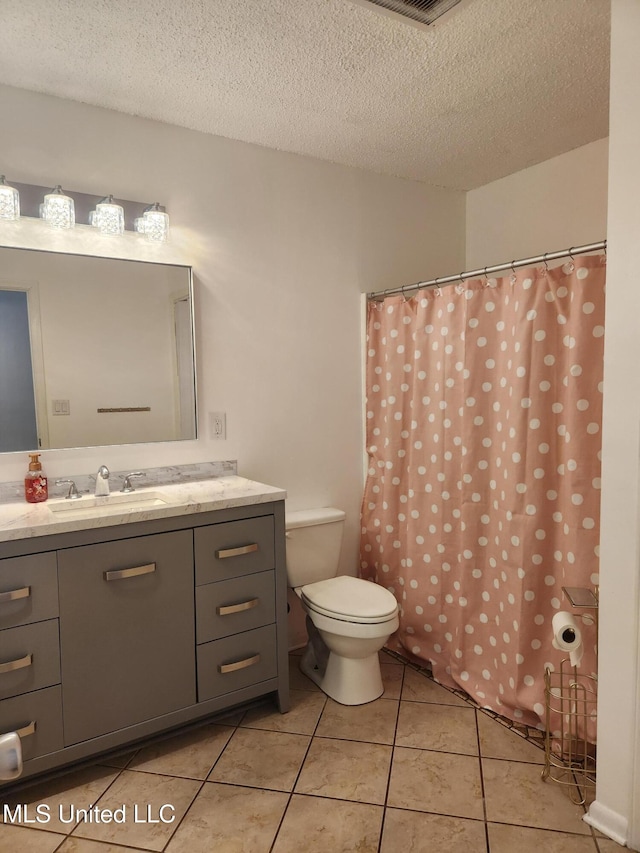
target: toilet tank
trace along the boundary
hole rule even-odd
[[[286,513],[285,521],[286,535],[286,561],[289,586],[295,588],[336,576],[337,572],[346,512],[335,508],[319,508]]]

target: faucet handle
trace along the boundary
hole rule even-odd
[[[136,471],[137,472],[132,472],[125,476],[122,487],[120,491],[124,493],[135,491],[135,489],[131,483],[131,478],[135,478],[144,477],[144,472]]]
[[[69,489],[68,493],[65,497],[65,499],[70,500],[80,499],[81,496],[78,492],[77,487],[74,481],[70,479],[62,479],[54,481],[56,485],[69,485]]]

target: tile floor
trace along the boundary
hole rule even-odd
[[[382,652],[385,696],[366,706],[344,707],[328,699],[298,669],[295,654],[291,659],[292,710],[281,716],[269,701],[167,737],[121,755],[107,758],[0,798],[12,808],[27,803],[32,820],[39,804],[48,806],[49,822],[28,826],[0,822],[0,853],[131,853],[137,851],[162,851],[168,853],[475,853],[589,853],[622,851],[613,841],[597,836],[581,819],[585,809],[572,803],[563,787],[540,779],[543,751],[457,695],[435,684],[423,673]],[[125,822],[73,822],[72,809],[113,809]]]

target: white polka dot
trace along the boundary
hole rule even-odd
[[[585,302],[582,308],[582,311],[586,314],[592,314],[595,309],[595,307],[593,303],[589,302]]]

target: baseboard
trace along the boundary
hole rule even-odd
[[[621,815],[596,800],[590,806],[588,812],[584,817],[584,821],[594,828],[615,841],[619,844],[626,845],[628,829],[628,820]]]

